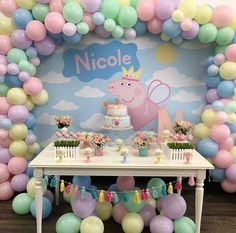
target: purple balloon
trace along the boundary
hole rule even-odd
[[[172,14],[175,9],[175,5],[173,1],[174,0],[159,0],[157,4],[156,5],[156,15],[159,19],[164,20],[168,19]]]
[[[178,7],[181,1],[182,0],[172,0],[173,3],[176,9]]]
[[[193,21],[193,26],[191,30],[189,31],[182,31],[182,34],[181,34],[183,38],[190,40],[194,39],[198,34],[199,30],[199,24],[197,22]]]
[[[29,39],[26,34],[25,30],[17,29],[19,30],[15,30],[12,34],[11,39],[13,45],[18,48],[25,49],[31,46],[32,42],[33,41]]]
[[[86,195],[86,197],[82,199],[75,196],[72,200],[71,202],[71,206],[74,213],[74,214],[80,218],[85,218],[91,215],[95,209],[96,205],[96,201],[93,198],[91,194],[87,192]]]
[[[99,8],[101,4],[101,0],[80,0],[80,4],[86,12],[92,13],[96,12]]]
[[[157,200],[157,204],[156,202],[158,212],[160,213],[162,209],[163,201],[164,203],[165,196]]]
[[[30,76],[28,72],[22,71],[21,71],[18,76],[19,80],[22,80],[20,81],[25,82],[29,80]]]
[[[146,202],[144,207],[139,213],[143,219],[144,223],[144,224],[147,228],[149,226],[152,219],[156,216],[156,212],[155,209],[149,204],[147,203]]]
[[[184,199],[181,195],[177,194],[169,194],[164,200],[162,207],[163,210],[166,216],[172,219],[176,219],[181,217],[185,214],[187,207],[186,203]]]
[[[29,177],[24,173],[16,175],[12,178],[11,183],[12,189],[18,192],[21,192],[25,190],[29,180]]]
[[[217,93],[217,89],[210,89],[207,91],[206,98],[209,104],[210,103],[211,104],[216,101],[220,99],[220,98]]]
[[[36,136],[33,134],[28,134],[26,138],[25,137],[25,142],[27,145],[34,144],[37,140]]]
[[[236,164],[232,164],[229,168],[226,169],[225,174],[227,179],[231,182],[236,183]]]
[[[17,64],[11,63],[12,64],[8,64],[7,67],[7,72],[10,74],[14,75],[18,75],[20,71],[20,70]]]
[[[0,55],[0,64],[2,64],[7,66],[8,63],[7,60],[6,56],[2,55]]]
[[[28,109],[25,106],[21,105],[15,105],[11,107],[8,112],[8,116],[11,121],[15,123],[23,123],[27,120],[29,113]]]
[[[39,54],[45,56],[47,56],[51,54],[55,51],[55,42],[47,36],[46,37],[46,38],[41,41],[37,42],[34,42],[35,47]]]
[[[132,28],[128,28],[130,29],[125,29],[125,35],[126,39],[131,40],[135,39],[136,37],[136,31]]]
[[[0,163],[7,164],[10,159],[12,158],[12,156],[9,151],[8,148],[0,148]]]
[[[44,197],[48,199],[51,203],[54,201],[54,194],[49,190],[48,190],[44,193]]]
[[[76,32],[76,28],[75,24],[71,23],[66,23],[65,25],[64,23],[63,29],[63,33],[67,36],[73,36]]]
[[[150,227],[150,229],[151,233],[172,233],[174,228],[173,221],[167,217],[165,216],[161,216],[159,215],[155,217],[151,220]]]
[[[103,25],[98,25],[97,27],[96,25],[95,31],[98,36],[102,38],[109,38],[111,35],[112,34],[108,32],[104,29]]]

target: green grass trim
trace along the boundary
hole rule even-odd
[[[80,145],[80,141],[62,141],[64,140],[61,141],[57,140],[59,141],[55,141],[54,144],[55,147],[78,147]]]
[[[172,142],[174,143],[168,143],[167,146],[171,149],[194,149],[195,147],[196,146],[192,143],[188,143],[184,142],[186,143],[182,142],[184,143],[176,142]]]

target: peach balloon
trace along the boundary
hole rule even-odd
[[[225,51],[225,55],[228,61],[231,61],[236,62],[236,44],[232,44],[228,46]]]
[[[90,13],[84,13],[83,18],[83,20],[82,21],[88,25],[89,29],[89,31],[90,31],[94,30],[96,25],[93,23],[92,16]]]
[[[9,108],[10,110],[11,105],[7,100],[7,98],[5,97],[0,97],[0,106],[1,106],[0,110],[0,114],[3,115],[7,115]]]
[[[34,21],[31,21],[27,24],[26,29],[26,33],[28,37],[32,40],[36,41],[40,41],[44,39],[46,36],[46,29],[43,23],[37,20],[32,20]]]
[[[55,11],[61,13],[63,12],[63,1],[61,0],[51,0],[49,4],[50,10],[51,12]]]
[[[0,183],[6,182],[10,176],[10,173],[6,164],[4,164],[0,163]]]
[[[48,31],[55,34],[63,32],[62,31],[63,27],[65,23],[65,22],[64,18],[62,14],[58,12],[50,12],[45,18],[45,25]]]
[[[230,24],[233,18],[233,14],[232,10],[229,6],[225,5],[221,5],[214,8],[212,17],[211,22],[213,24],[217,27],[219,28],[227,26]]]
[[[22,157],[13,157],[9,160],[8,165],[8,169],[12,174],[17,175],[23,173],[27,168],[27,166],[28,164],[26,159]]]
[[[219,149],[227,150],[231,150],[232,149],[234,145],[234,141],[232,137],[230,137],[224,141],[223,142],[219,144]]]
[[[8,17],[11,17],[14,12],[18,7],[15,1],[16,0],[1,0],[0,3],[0,9],[1,13]]]
[[[0,186],[0,201],[3,201],[8,200],[13,196],[14,192],[14,191],[11,186],[11,184],[8,180],[7,182],[1,183]]]
[[[155,34],[159,34],[161,32],[162,28],[162,21],[154,17],[152,20],[148,21],[147,26],[149,32]]]
[[[4,35],[0,35],[0,42],[1,40],[0,47],[0,55],[7,55],[8,51],[12,48],[11,38],[8,36]]]
[[[227,126],[223,124],[219,124],[214,126],[210,129],[210,133],[209,134],[211,138],[212,139],[217,142],[222,142],[227,139],[230,135],[230,131],[228,127]]]
[[[236,183],[233,183],[227,180],[228,179],[223,179],[225,180],[221,181],[221,186],[222,188],[225,192],[232,193],[236,192]]]
[[[216,157],[213,158],[213,162],[216,167],[224,169],[225,168],[227,168],[232,165],[233,161],[233,158],[229,151],[225,150],[219,150],[216,156]]]
[[[155,2],[152,0],[140,0],[138,4],[136,10],[137,10],[138,18],[144,21],[148,21],[152,19],[155,15]]]
[[[124,217],[128,212],[123,205],[122,202],[120,202],[116,205],[115,205],[112,211],[112,215],[114,220],[116,223],[121,224]]]
[[[180,26],[181,24],[181,29],[184,31],[190,31],[192,29],[193,25],[193,21],[190,19],[185,19],[181,22]]]
[[[5,138],[7,139],[1,140],[0,141],[0,147],[7,148],[9,147],[12,142],[12,139],[9,137]]]

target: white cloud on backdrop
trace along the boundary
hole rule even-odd
[[[47,113],[43,113],[43,114],[39,116],[36,120],[37,123],[39,124],[43,124],[50,125],[54,123],[54,120],[56,116],[54,115],[50,115]]]
[[[69,101],[61,100],[61,101],[51,107],[54,109],[62,111],[71,111],[76,110],[80,107],[74,103]]]
[[[197,41],[187,41],[180,45],[180,48],[184,49],[195,50],[202,49],[210,47],[210,44],[205,44],[201,42]]]
[[[137,46],[139,50],[150,49],[152,49],[158,46],[159,45],[158,42],[153,41],[149,38],[146,36],[140,36],[142,37],[138,37],[134,40],[130,41],[126,39],[122,39],[121,42],[125,44],[130,43],[135,43]]]
[[[68,78],[64,77],[62,73],[56,73],[55,71],[51,71],[49,72],[45,75],[41,77],[40,78],[41,81],[45,83],[56,84],[69,83],[71,80],[71,78]]]
[[[84,87],[75,93],[75,96],[86,98],[96,98],[105,96],[105,93],[101,91],[101,90],[97,88],[93,88],[89,86],[84,86]]]
[[[194,92],[184,91],[186,90],[182,90],[180,91],[175,95],[174,95],[170,98],[175,101],[182,102],[191,102],[198,101],[202,99],[201,96],[196,95]]]
[[[192,110],[192,114],[197,115],[201,115],[205,106],[203,105],[201,105],[195,109]]]
[[[80,123],[80,127],[83,128],[98,131],[96,130],[101,130],[101,128],[103,124],[104,120],[104,115],[103,115],[100,113],[97,113],[93,114],[90,118],[85,121]]]

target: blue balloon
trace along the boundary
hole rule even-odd
[[[199,153],[203,156],[207,158],[216,156],[216,155],[218,151],[218,144],[209,138],[205,138],[205,139],[200,140],[197,145],[197,148],[196,148]]]
[[[13,21],[17,28],[21,29],[25,29],[28,23],[33,20],[32,14],[30,13],[31,12],[25,9],[20,8],[18,9],[14,12],[12,17],[13,19]]]
[[[214,58],[215,57],[212,56],[208,57],[207,62],[206,62],[209,67],[211,65],[214,64]]]
[[[217,87],[217,91],[218,95],[224,98],[228,98],[234,96],[234,91],[235,85],[233,81],[225,80],[220,83],[219,84]]]
[[[180,35],[181,31],[180,24],[175,22],[171,19],[171,18],[167,20],[163,23],[162,27],[162,31],[167,37],[171,38],[175,38]]]
[[[48,35],[52,38],[57,38],[55,39],[63,38],[63,33],[58,33],[54,34],[56,33],[47,32]]]
[[[217,88],[218,85],[222,80],[219,75],[215,76],[208,76],[206,80],[206,82],[208,86],[208,87],[213,88]]]
[[[224,110],[224,104],[220,101],[215,101],[214,103],[213,101],[212,108],[215,112],[225,111]]]
[[[236,32],[234,36],[234,37],[231,43],[234,44],[236,43]]]
[[[210,174],[214,181],[220,182],[221,181],[225,178],[225,171],[224,169],[216,168],[213,170],[212,169]]]
[[[214,76],[218,75],[219,71],[219,67],[217,65],[213,64],[209,66],[207,70],[208,75],[210,76]]]
[[[102,25],[104,23],[105,19],[104,15],[100,12],[97,12],[93,14],[92,19],[94,24],[97,25]]]
[[[10,129],[12,125],[12,121],[10,119],[6,118],[0,118],[0,128],[6,129]]]
[[[137,37],[138,36],[140,36],[146,33],[147,29],[147,26],[145,22],[140,20],[138,20],[136,24],[135,24],[133,28],[135,29]]]
[[[115,182],[114,184],[110,185],[108,189],[108,191],[113,192],[111,191],[115,192],[119,192],[119,188],[118,190],[117,185]]]
[[[172,41],[175,45],[179,45],[182,44],[183,40],[183,38],[180,34],[178,37],[172,39]]]
[[[73,36],[67,36],[63,34],[63,37],[66,42],[74,44],[78,43],[81,39],[82,37],[80,33],[76,32]]]
[[[42,215],[42,219],[45,219],[51,214],[52,210],[52,204],[47,198],[43,197],[43,202]],[[36,216],[36,206],[35,199],[31,204],[30,208],[31,212],[31,213],[35,218]]]
[[[33,58],[37,57],[37,51],[34,47],[30,47],[26,49],[26,54],[29,58]]]
[[[89,176],[74,176],[73,179],[72,183],[75,185],[76,185],[80,188],[84,187],[87,188],[91,185],[91,177]]]
[[[18,77],[19,76],[7,74],[5,80],[6,84],[11,87],[22,87],[23,83]]]
[[[232,134],[236,133],[236,123],[233,124],[227,123],[226,124],[230,130],[231,135]]]
[[[4,75],[0,75],[0,84],[4,83],[5,81],[5,76]]]
[[[33,168],[32,167],[28,167],[24,173],[28,175],[29,177],[33,177]]]
[[[34,124],[35,126],[36,121],[34,115],[31,113],[30,112],[26,121],[27,122],[24,122],[26,126],[30,129],[33,128]]]

